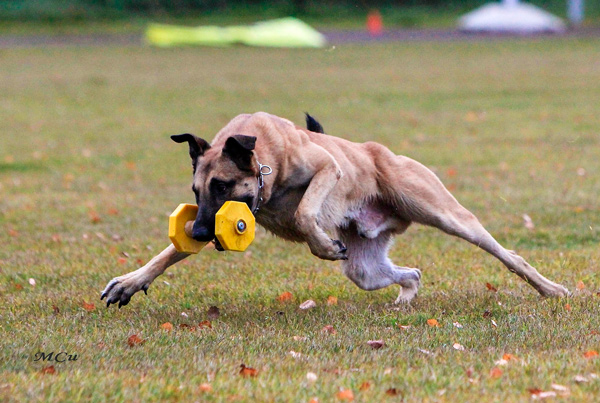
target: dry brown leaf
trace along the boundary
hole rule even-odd
[[[486,287],[489,291],[496,292],[498,291],[497,288],[490,283],[488,283],[490,282],[486,283]]]
[[[220,312],[219,308],[215,306],[211,306],[208,310],[207,315],[210,320],[214,320],[218,318],[220,316]]]
[[[53,313],[56,314],[60,313],[60,311],[58,307],[59,306],[53,305],[52,305]]]
[[[133,347],[137,345],[143,344],[146,341],[142,339],[136,334],[134,334],[130,336],[129,337],[127,341],[127,342],[130,347]]]
[[[590,351],[586,351],[583,355],[586,359],[589,359],[597,357],[599,355],[597,351],[593,350],[588,350]]]
[[[308,403],[319,403],[319,402],[318,398],[311,398]]]
[[[429,319],[428,318],[427,323],[430,327],[438,327],[440,326],[438,321],[435,319]]]
[[[41,373],[44,374],[51,374],[51,375],[56,373],[56,370],[54,366],[52,364],[51,366],[45,367],[40,370]]]
[[[288,291],[284,292],[280,295],[277,297],[277,301],[284,303],[284,302],[288,302],[293,300],[293,294],[290,292],[286,292]]]
[[[211,384],[207,383],[203,383],[199,385],[199,389],[200,391],[205,393],[210,392],[212,391],[212,387]]]
[[[88,303],[84,301],[82,305],[82,306],[86,311],[91,312],[95,310],[95,304],[91,303]]]
[[[9,236],[14,237],[18,237],[19,233],[19,232],[13,229],[9,229],[8,232]]]
[[[201,329],[205,328],[212,329],[212,325],[211,321],[207,320],[203,321],[198,324],[198,328]]]
[[[503,373],[501,369],[497,367],[494,367],[490,372],[490,377],[496,379],[500,378],[501,377]]]
[[[570,304],[566,303],[564,307],[565,307],[565,310],[570,312],[572,309]]]
[[[239,372],[240,375],[244,377],[256,377],[258,374],[258,370],[250,367],[245,366],[245,364],[242,364],[240,365],[241,369]]]
[[[338,300],[337,297],[333,296],[329,296],[327,300],[327,305],[336,305],[338,304]]]
[[[17,290],[22,290],[23,288],[23,286],[21,284],[17,283],[14,286],[14,288]]]
[[[492,316],[492,313],[490,311],[486,310],[483,314],[483,318],[487,318]]]
[[[394,388],[390,388],[385,391],[386,395],[392,396],[396,396],[400,395],[400,391],[398,389]]]
[[[165,331],[169,332],[173,330],[173,326],[170,322],[166,322],[160,325],[161,329],[165,330]]]
[[[513,361],[518,361],[518,357],[512,354],[508,353],[507,353],[502,356],[502,358],[503,360],[508,361],[515,360]]]
[[[91,223],[96,224],[100,222],[101,220],[101,218],[97,212],[92,210],[88,212],[88,215]]]
[[[126,264],[127,262],[127,258],[123,257],[119,257],[118,259],[118,263],[121,264]]]
[[[385,346],[385,342],[382,340],[370,340],[366,342],[371,348],[375,349],[379,349]]]
[[[365,391],[370,389],[371,387],[371,383],[367,381],[366,381],[362,383],[359,388],[360,391]]]
[[[337,333],[336,332],[336,331],[332,325],[327,325],[323,327],[321,331],[324,333],[333,334]]]
[[[353,401],[354,399],[354,395],[351,389],[342,389],[338,392],[337,392],[336,396],[339,400],[346,401]]]
[[[576,287],[578,290],[582,290],[585,289],[585,284],[581,280],[577,282]]]

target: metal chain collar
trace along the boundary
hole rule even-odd
[[[258,200],[256,205],[252,212],[254,215],[258,212],[263,201],[262,193],[264,186],[264,176],[270,175],[273,171],[271,167],[267,165],[266,166],[257,161],[259,168],[259,174],[257,178],[258,182]]]

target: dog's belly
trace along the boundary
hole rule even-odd
[[[409,227],[410,221],[399,217],[396,211],[391,207],[377,201],[373,201],[356,208],[350,209],[347,213],[346,217],[348,221],[354,223],[359,236],[371,239],[375,238],[381,233],[390,230],[395,233],[402,233]]]

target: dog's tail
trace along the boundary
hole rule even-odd
[[[321,124],[314,118],[312,116],[305,112],[306,118],[306,125],[308,130],[313,132],[320,133],[325,133],[323,128]]]

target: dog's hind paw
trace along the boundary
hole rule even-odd
[[[147,294],[150,283],[142,281],[136,276],[129,272],[129,274],[112,279],[107,285],[101,295],[101,301],[105,298],[107,299],[107,308],[112,304],[116,304],[118,301],[118,307],[124,306],[128,304],[135,293],[142,290]]]

